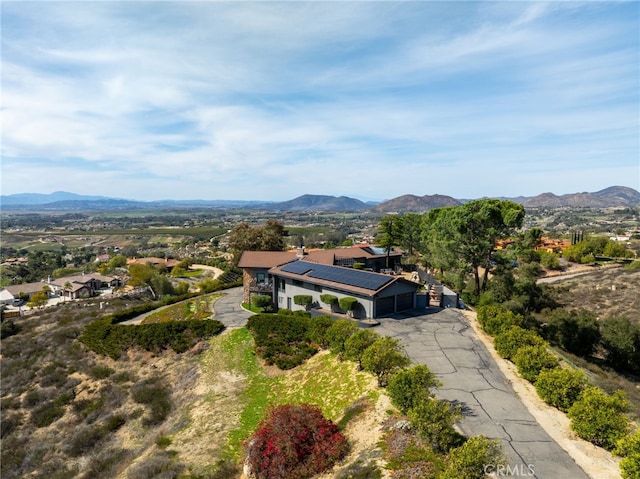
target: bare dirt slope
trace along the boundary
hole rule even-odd
[[[586,274],[565,279],[559,278],[551,284],[557,294],[559,302],[564,306],[570,308],[584,308],[595,312],[601,319],[612,316],[625,316],[632,321],[640,323],[640,270],[632,271],[620,267],[616,268],[602,268],[592,269]]]

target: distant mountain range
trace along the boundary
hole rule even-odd
[[[147,202],[98,196],[79,195],[67,192],[57,192],[49,194],[26,193],[0,196],[0,204],[3,209],[15,210],[60,211],[147,209],[176,208],[248,208],[278,211],[369,211],[380,214],[413,212],[422,213],[438,207],[458,205],[471,200],[465,199],[457,199],[444,195],[405,195],[390,199],[377,204],[344,196],[314,195],[304,195],[284,202],[216,200],[164,200]],[[500,198],[507,199],[523,204],[527,208],[583,207],[587,208],[630,207],[640,206],[640,192],[629,187],[614,186],[592,193],[587,192],[562,195],[558,196],[552,193],[545,193],[532,197]]]

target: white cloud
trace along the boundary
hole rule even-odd
[[[307,192],[381,198],[405,193],[490,194],[517,184],[528,195],[551,189],[550,170],[567,171],[567,180],[581,191],[597,164],[611,165],[610,172],[597,175],[618,184],[635,179],[628,171],[638,171],[638,42],[629,35],[639,27],[637,4],[580,5],[488,2],[452,4],[439,2],[235,3],[102,2],[98,3],[10,3],[3,5],[2,34],[2,154],[3,192],[75,190],[91,184],[91,193],[107,194],[106,185],[123,197],[175,198],[208,197],[283,199]],[[47,182],[4,182],[7,165],[28,177],[47,167]],[[540,170],[540,184],[518,180],[522,170],[534,179]],[[452,182],[430,181],[434,178],[456,178]],[[73,160],[82,168],[69,168]]]

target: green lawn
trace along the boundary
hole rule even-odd
[[[228,458],[239,459],[242,443],[256,428],[269,405],[307,403],[316,405],[321,408],[325,416],[337,422],[342,416],[347,407],[363,396],[376,397],[377,391],[373,377],[367,373],[356,371],[355,364],[347,361],[341,363],[334,355],[327,353],[320,353],[294,370],[274,376],[268,376],[255,354],[252,336],[245,327],[213,339],[223,341],[222,354],[216,358],[225,369],[234,371],[246,378],[246,387],[239,399],[243,406],[238,427],[229,434],[225,454]]]

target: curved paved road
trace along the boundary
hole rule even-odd
[[[469,436],[482,434],[490,438],[501,439],[510,467],[497,477],[524,477],[542,479],[585,479],[589,477],[574,461],[541,427],[518,398],[507,380],[483,344],[460,312],[454,309],[438,310],[434,309],[418,316],[402,315],[382,319],[380,325],[375,328],[376,332],[399,339],[413,362],[417,364],[426,364],[439,378],[444,385],[434,391],[438,397],[462,405],[464,416],[459,425],[463,433]],[[241,308],[242,288],[232,288],[214,304],[215,318],[229,327],[239,327],[245,325],[250,313]]]

